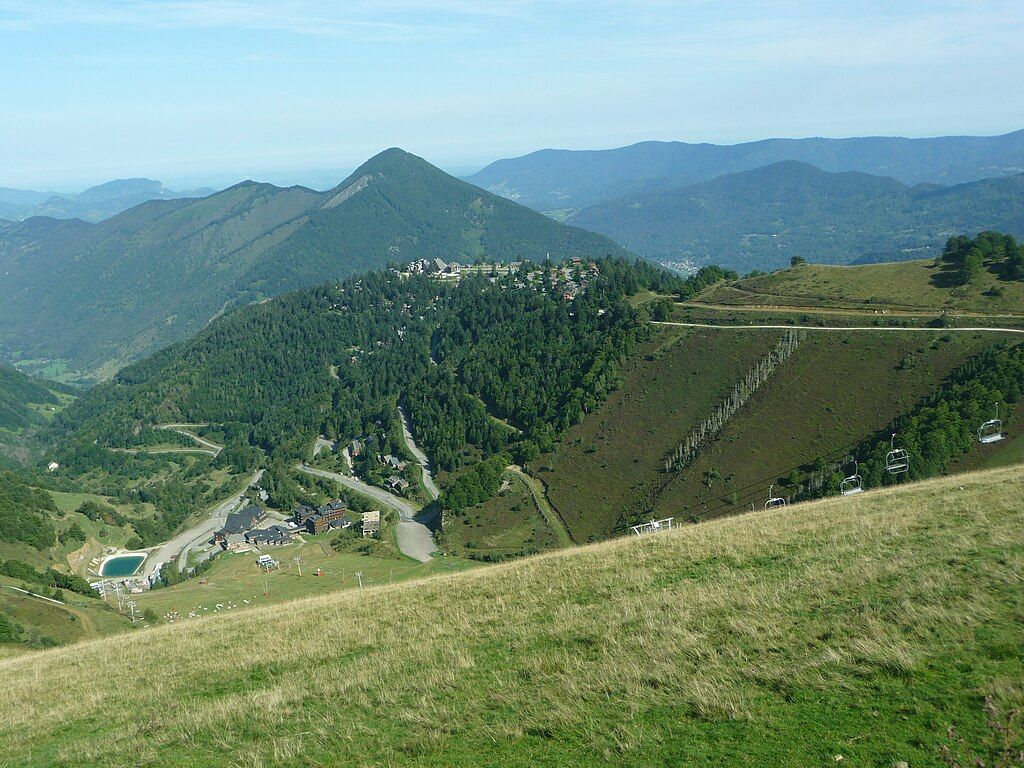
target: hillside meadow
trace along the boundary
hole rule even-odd
[[[462,573],[319,597],[1,660],[7,695],[0,704],[4,766],[234,766],[797,765],[935,765],[951,723],[972,747],[987,742],[983,697],[1002,710],[1023,703],[1024,591],[1024,469],[1014,467],[718,520],[639,540],[626,538]]]
[[[668,328],[661,328],[651,342],[631,357],[623,373],[623,385],[582,422],[570,428],[558,448],[533,465],[534,473],[545,485],[551,501],[579,543],[626,530],[626,525],[645,515],[704,518],[763,504],[769,485],[819,457],[836,458],[932,392],[950,371],[981,349],[1004,340],[996,334],[962,334],[811,330],[795,352],[684,470],[665,473],[664,459],[730,391],[735,383],[782,338],[779,330]]]
[[[836,309],[851,308],[915,313],[944,311],[973,314],[1019,316],[1024,305],[1024,282],[1006,279],[997,272],[986,270],[979,277],[977,285],[968,287],[957,286],[955,274],[946,266],[929,259],[855,266],[808,264],[717,286],[698,297],[701,303],[711,304],[819,307]]]

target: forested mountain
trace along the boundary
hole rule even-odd
[[[524,459],[549,448],[553,437],[579,419],[616,386],[618,365],[647,330],[643,315],[624,299],[642,289],[677,290],[681,283],[669,274],[642,262],[603,259],[556,272],[525,264],[519,272],[503,277],[465,277],[458,285],[386,271],[373,272],[336,284],[293,293],[228,314],[191,339],[130,367],[82,396],[58,419],[59,459],[72,474],[98,466],[111,470],[134,460],[131,454],[111,452],[105,446],[123,448],[167,439],[148,427],[168,420],[220,424],[227,447],[216,460],[242,470],[260,459],[255,449],[289,461],[307,456],[317,433],[349,441],[397,420],[396,404],[406,404],[418,438],[440,470],[456,469],[468,444],[478,448],[483,458],[505,449]],[[572,301],[563,296],[566,279],[584,286]]]
[[[667,191],[633,195],[587,208],[568,218],[568,222],[608,234],[628,248],[648,258],[716,263],[743,271],[772,269],[788,264],[794,255],[816,262],[843,263],[936,256],[951,233],[994,229],[1024,236],[1024,174],[945,187],[921,184],[910,188],[895,179],[854,172],[830,173],[803,162],[787,161]]]
[[[8,366],[0,365],[0,430],[4,429],[13,431],[40,424],[47,420],[40,413],[47,408],[54,409],[61,405],[61,400],[53,390],[44,383],[31,378]]]
[[[520,157],[496,161],[467,179],[472,183],[542,211],[575,209],[632,194],[670,189],[787,160],[799,160],[831,172],[856,171],[891,177],[910,185],[921,183],[954,184],[1024,172],[1024,130],[1008,134],[991,137],[958,136],[915,139],[893,137],[770,139],[734,145],[692,144],[681,142],[644,142],[621,148],[595,151],[543,150]]]
[[[587,257],[626,253],[606,237],[566,226],[445,174],[425,161],[395,148],[372,158],[337,187],[325,193],[246,182],[203,199],[150,201],[96,225],[36,218],[0,227],[0,351],[13,359],[43,365],[62,360],[73,374],[107,378],[126,362],[192,334],[229,307],[343,277],[391,262],[434,257],[453,260]]]
[[[150,200],[166,200],[190,197],[203,197],[215,191],[211,189],[201,189],[177,192],[168,188],[159,181],[141,178],[115,180],[98,185],[76,194],[41,193],[28,190],[0,189],[0,217],[12,220],[21,220],[37,216],[44,216],[63,219],[78,218],[92,222],[101,221]]]

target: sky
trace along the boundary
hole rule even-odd
[[[1024,0],[806,0],[648,0],[346,0],[0,0],[0,186],[71,191],[113,178],[147,176],[181,188],[232,183],[243,178],[330,186],[368,157],[389,146],[399,146],[454,172],[467,172],[492,160],[548,147],[596,149],[654,139],[730,143],[781,136],[1000,134],[1024,127]]]

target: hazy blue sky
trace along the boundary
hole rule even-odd
[[[571,0],[355,0],[331,3],[314,0],[0,0],[0,185],[70,189],[119,176],[151,176],[174,184],[247,178],[310,180],[299,171],[349,169],[380,149],[396,144],[448,168],[472,165],[545,147],[604,148],[651,138],[732,143],[773,136],[994,134],[1024,128],[1024,0],[869,1]]]

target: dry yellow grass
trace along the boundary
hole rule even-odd
[[[983,729],[977,702],[987,693],[1004,702],[1021,702],[1024,595],[1024,469],[1013,467],[706,523],[646,539],[624,539],[453,575],[341,593],[0,660],[7,695],[0,703],[0,736],[9,766],[164,766],[736,764],[823,764],[841,753],[848,765],[934,762],[946,723],[971,736]]]

